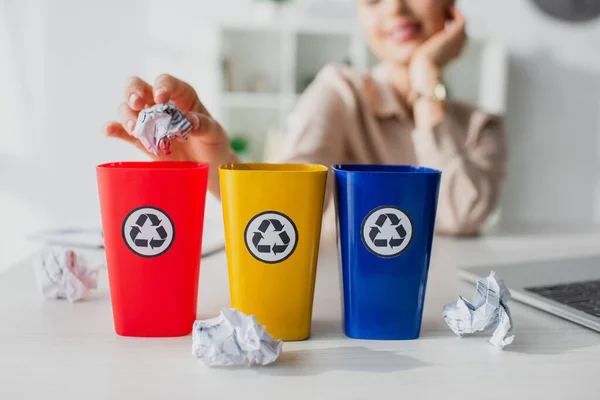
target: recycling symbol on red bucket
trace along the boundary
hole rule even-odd
[[[298,234],[297,229],[293,221],[287,215],[274,211],[267,211],[254,216],[247,225],[244,233],[246,247],[253,257],[262,262],[272,264],[281,262],[287,259],[295,250],[298,240]]]
[[[413,228],[411,219],[405,212],[398,208],[393,206],[383,206],[373,210],[367,215],[363,221],[361,232],[362,234],[362,241],[369,251],[378,256],[386,258],[390,258],[400,255],[408,246],[412,240],[413,234]]]
[[[170,247],[174,239],[175,233],[174,227],[171,219],[164,211],[154,207],[146,206],[134,209],[128,214],[123,223],[122,230],[123,239],[130,250],[136,254],[143,257],[156,257],[166,252]]]

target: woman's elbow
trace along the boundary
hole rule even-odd
[[[454,195],[450,196],[442,196],[441,192],[438,207],[438,212],[436,222],[436,232],[443,235],[453,236],[470,237],[476,236],[480,234],[483,227],[497,208],[499,200],[500,187],[500,183],[491,180],[487,180],[477,185],[470,185],[469,191],[464,188],[454,191]]]

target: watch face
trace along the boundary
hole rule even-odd
[[[445,101],[447,98],[447,93],[445,85],[442,83],[438,83],[434,89],[434,98],[435,98],[440,101]]]
[[[536,5],[547,14],[564,21],[580,22],[590,20],[600,16],[600,0],[532,0]]]

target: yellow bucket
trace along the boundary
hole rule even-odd
[[[327,172],[327,168],[321,165],[297,164],[236,163],[220,166],[221,193],[225,226],[226,247],[228,264],[231,306],[245,313],[254,315],[274,337],[288,341],[308,339],[310,332],[313,300]]]

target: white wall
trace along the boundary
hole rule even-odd
[[[214,99],[218,44],[213,26],[227,18],[251,18],[254,0],[140,1],[0,0],[0,59],[7,60],[0,69],[3,94],[0,115],[5,127],[0,132],[0,223],[13,227],[10,232],[0,231],[1,254],[21,243],[23,234],[37,227],[64,225],[97,225],[99,221],[94,166],[100,162],[143,158],[138,152],[101,135],[103,123],[117,117],[116,107],[122,99],[123,83],[127,76],[137,74],[149,79],[165,71],[184,77],[195,86],[209,108],[215,109]],[[469,31],[475,35],[503,41],[514,53],[511,64],[507,124],[510,135],[511,166],[503,207],[504,221],[523,221],[590,222],[594,214],[600,220],[600,175],[598,138],[600,133],[600,21],[576,27],[554,22],[544,17],[524,0],[462,0],[459,4],[469,18]]]
[[[541,14],[530,1],[520,0],[490,1],[462,0],[459,4],[467,15],[469,30],[472,34],[501,41],[512,51],[512,58],[509,70],[508,105],[506,120],[509,134],[510,166],[502,212],[505,224],[517,221],[538,222],[556,222],[586,224],[600,221],[600,152],[600,19],[586,24],[574,25],[558,22]]]
[[[95,172],[95,166],[102,162],[145,159],[144,155],[130,146],[104,137],[101,130],[106,122],[118,118],[117,107],[123,99],[124,82],[130,75],[139,75],[151,82],[159,73],[168,72],[184,78],[196,87],[210,109],[214,104],[211,94],[215,89],[216,44],[213,26],[233,7],[242,17],[245,13],[245,0],[218,1],[169,1],[113,0],[93,1],[59,0],[0,0],[0,119],[3,123],[0,133],[0,224],[11,229],[0,229],[0,271],[38,246],[24,240],[25,235],[40,229],[73,226],[98,226],[100,222]]]
[[[95,184],[94,164],[115,159],[140,158],[136,152],[102,137],[101,130],[105,121],[116,116],[116,106],[121,99],[122,83],[127,76],[140,68],[140,49],[135,43],[144,19],[139,19],[139,2],[105,2],[96,4],[71,1],[5,1],[2,8],[5,20],[11,23],[9,42],[17,56],[6,59],[17,73],[10,93],[22,101],[2,110],[2,117],[19,116],[10,131],[2,130],[2,138],[9,140],[10,146],[0,146],[1,162],[0,179],[2,202],[0,221],[11,230],[1,232],[0,260],[7,263],[25,255],[21,250],[30,247],[22,239],[25,234],[39,228],[75,225],[97,225],[99,217]]]

